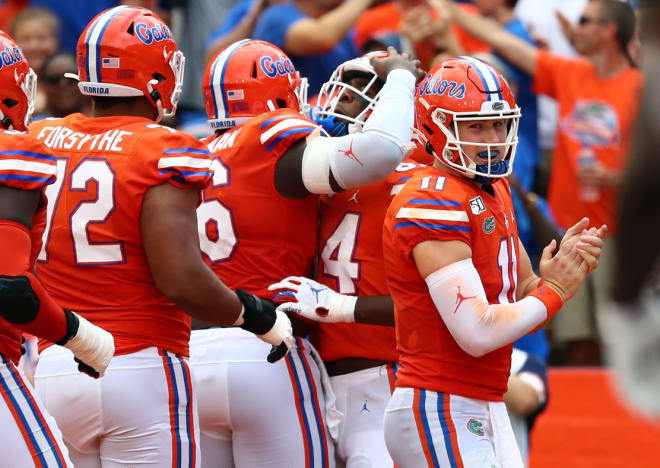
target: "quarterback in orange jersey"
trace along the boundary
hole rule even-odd
[[[204,200],[198,211],[201,248],[214,271],[231,287],[240,287],[266,299],[272,297],[268,285],[288,275],[309,275],[316,252],[319,194],[328,194],[363,185],[388,175],[403,158],[403,147],[410,142],[414,114],[413,97],[416,67],[405,55],[385,54],[372,62],[383,78],[383,88],[360,132],[337,138],[318,137],[318,125],[299,114],[303,83],[288,57],[279,48],[261,41],[240,41],[221,51],[207,67],[203,88],[209,121],[218,131],[207,142],[214,155],[214,185],[204,191]],[[326,436],[326,406],[333,402],[325,400],[321,376],[323,369],[310,342],[301,338],[284,362],[268,367],[263,361],[260,342],[234,330],[209,329],[192,331],[191,358],[198,383],[203,466],[270,467],[334,467],[333,446]],[[268,398],[264,398],[263,388],[268,388]]]
[[[76,113],[61,119],[48,119],[32,125],[29,132],[55,154],[61,177],[46,190],[50,203],[37,269],[44,286],[57,302],[114,333],[116,352],[103,379],[85,381],[72,374],[66,351],[42,342],[41,359],[36,371],[36,387],[65,436],[73,462],[80,467],[112,464],[198,467],[200,458],[197,450],[198,430],[193,383],[187,363],[191,316],[220,325],[238,325],[279,348],[271,358],[281,357],[293,342],[289,318],[258,298],[243,291],[232,292],[206,266],[199,253],[196,212],[201,190],[212,178],[210,154],[200,142],[187,135],[157,124],[161,117],[175,112],[182,83],[184,59],[165,24],[148,9],[121,6],[102,12],[90,22],[78,41],[79,89],[94,100],[93,118]]]
[[[3,436],[0,440],[4,466],[72,466],[60,432],[54,421],[16,367],[21,355],[21,339],[23,331],[57,342],[72,351],[81,370],[97,377],[103,374],[114,352],[113,336],[74,313],[60,307],[52,300],[32,273],[35,259],[41,244],[41,236],[44,228],[47,198],[43,190],[57,179],[56,160],[52,153],[39,142],[23,133],[32,117],[36,87],[36,76],[27,63],[22,51],[8,35],[0,30],[0,47],[4,50],[3,61],[0,71],[0,204],[0,396],[0,419],[3,429]]]
[[[443,60],[431,70],[416,92],[416,121],[424,147],[436,157],[434,165],[417,171],[393,200],[385,218],[383,244],[389,287],[395,306],[397,345],[401,364],[395,389],[385,413],[385,439],[394,462],[401,467],[523,467],[503,401],[509,374],[512,341],[544,325],[579,288],[589,271],[596,267],[606,227],[588,229],[586,217],[567,231],[554,258],[555,240],[545,247],[540,264],[540,279],[533,272],[529,258],[518,238],[509,185],[504,178],[511,172],[516,146],[520,111],[505,80],[488,63],[470,57]]]
[[[312,328],[311,341],[318,350],[326,366],[337,401],[337,410],[344,415],[337,434],[337,458],[349,467],[363,462],[380,468],[394,465],[386,449],[382,427],[385,407],[393,390],[398,358],[395,345],[393,305],[387,288],[382,251],[382,226],[386,210],[392,198],[420,165],[406,158],[386,179],[362,187],[321,197],[320,220],[320,260],[317,280],[321,283],[302,277],[289,277],[269,288],[282,289],[297,302],[284,304],[279,308],[319,322]],[[342,63],[322,88],[319,100],[318,120],[332,135],[339,136],[361,126],[375,105],[375,99],[383,84],[370,64],[368,55]],[[343,305],[341,314],[331,308],[335,304]]]

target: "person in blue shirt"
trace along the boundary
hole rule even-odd
[[[288,0],[241,0],[235,4],[227,14],[223,22],[219,27],[212,31],[205,45],[205,63],[208,63],[220,50],[233,43],[243,39],[251,38],[257,21],[264,10],[270,6]]]
[[[377,0],[297,0],[270,6],[262,13],[258,20],[253,33],[253,38],[267,41],[281,48],[291,59],[301,75],[307,77],[310,85],[309,95],[313,96],[318,93],[322,84],[338,65],[355,57],[359,54],[354,44],[352,28],[359,16]]]

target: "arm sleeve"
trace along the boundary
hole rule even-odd
[[[285,40],[286,33],[291,25],[297,21],[306,17],[295,6],[287,4],[273,5],[264,11],[258,21],[253,32],[253,38],[267,41],[283,49]]]
[[[362,132],[339,137],[314,140],[305,150],[303,165],[303,178],[309,191],[313,193],[331,193],[328,166],[339,186],[345,189],[363,186],[385,178],[398,166],[404,155],[404,146],[410,144],[414,122],[414,100],[415,78],[408,70],[394,70],[389,73],[379,99]]]
[[[465,352],[475,357],[480,357],[513,342],[545,321],[548,316],[548,310],[543,302],[533,295],[511,304],[489,304],[479,275],[470,258],[452,264],[438,270],[425,278],[432,299],[445,324],[456,342]]]

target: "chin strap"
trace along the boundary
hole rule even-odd
[[[347,123],[340,120],[338,120],[336,116],[329,116],[322,119],[317,117],[315,120],[316,123],[321,125],[326,132],[332,137],[338,137],[343,136],[348,134],[348,127]]]

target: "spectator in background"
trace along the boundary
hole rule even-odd
[[[21,48],[31,68],[39,75],[46,59],[58,50],[61,27],[57,17],[47,9],[39,8],[28,8],[19,13],[11,22],[9,28],[9,33]]]
[[[273,4],[281,3],[287,0],[240,0],[227,14],[223,24],[212,32],[206,44],[205,59],[206,64],[221,50],[233,43],[246,38],[251,38],[256,23],[264,9]]]
[[[40,76],[43,65],[47,58],[58,50],[61,27],[57,17],[47,9],[39,8],[27,8],[17,15],[10,24],[9,29],[10,34],[21,48],[30,67]],[[36,92],[36,97],[34,102],[35,114],[43,113],[46,105],[46,96],[44,87],[38,86]]]
[[[299,73],[309,80],[309,97],[316,95],[325,81],[340,64],[359,55],[354,43],[352,29],[359,16],[377,0],[293,0],[289,2],[270,6],[261,15],[254,30],[253,38],[267,41],[281,48],[291,59]]]
[[[371,9],[362,14],[356,24],[356,36],[355,40],[358,47],[364,50],[366,43],[373,37],[391,34],[400,34],[413,44],[416,57],[421,61],[423,67],[430,68],[433,64],[437,55],[446,52],[451,56],[458,56],[464,53],[485,52],[491,49],[488,45],[467,34],[463,29],[456,25],[452,25],[451,30],[446,28],[441,14],[434,9],[426,0],[398,0],[391,2],[386,2]],[[465,4],[461,7],[474,13],[475,6]]]
[[[46,9],[55,14],[61,25],[59,32],[59,48],[57,47],[44,57],[44,59],[59,49],[65,50],[75,53],[76,49],[76,45],[79,37],[89,21],[100,12],[106,9],[117,5],[117,0],[29,0],[29,8],[41,8]],[[31,65],[36,73],[38,69]]]
[[[559,225],[566,229],[586,215],[594,225],[606,224],[613,235],[617,233],[616,213],[620,180],[632,134],[631,130],[638,111],[642,80],[640,72],[634,66],[627,50],[634,34],[636,18],[631,6],[616,0],[591,0],[585,6],[576,29],[575,46],[584,59],[566,59],[538,49],[495,24],[480,17],[466,14],[453,2],[437,0],[448,4],[454,19],[469,32],[486,41],[503,57],[533,76],[535,92],[556,98],[559,103],[560,122],[553,156],[548,198],[550,207]],[[567,347],[569,365],[600,365],[600,356],[595,327],[595,314],[602,306],[609,287],[609,263],[611,250],[606,244],[597,273],[586,280],[586,285],[564,308],[552,325],[555,340]]]
[[[567,57],[577,56],[576,52],[562,33],[561,26],[558,20],[558,12],[575,24],[588,0],[544,0],[540,2],[536,0],[518,0],[515,10],[516,15],[526,26],[539,47],[547,50],[553,53]],[[536,98],[538,102],[538,120],[539,142],[541,156],[534,183],[534,192],[543,197],[547,196],[552,156],[555,145],[558,121],[558,106],[556,100],[548,96],[540,95]]]
[[[61,118],[73,113],[79,112],[87,115],[91,109],[91,101],[88,97],[81,94],[77,86],[78,82],[74,79],[66,77],[65,73],[77,74],[78,70],[75,55],[68,52],[60,52],[51,56],[44,62],[39,80],[39,85],[45,91],[46,103],[44,111],[34,117],[34,121],[49,117]]]

